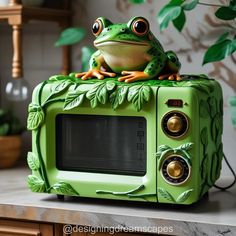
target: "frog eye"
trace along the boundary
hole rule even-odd
[[[94,23],[92,27],[92,31],[95,36],[97,36],[101,33],[103,29],[103,25],[100,19],[97,19]]]
[[[149,31],[149,24],[147,20],[143,18],[140,18],[136,19],[132,22],[131,27],[132,31],[136,34],[140,36],[147,34]]]

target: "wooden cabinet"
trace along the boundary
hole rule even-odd
[[[23,221],[0,219],[0,236],[107,236],[111,235],[118,236],[143,236],[148,234],[124,233],[113,233],[109,232],[99,233],[101,232],[96,233],[91,229],[90,234],[88,231],[88,227],[86,227],[83,233],[82,226],[79,231],[80,232],[70,232],[64,233],[64,226],[66,226],[62,224],[46,223],[42,223]],[[76,226],[70,225],[75,229],[76,229]]]
[[[57,236],[54,233],[54,226],[53,224],[41,223],[33,223],[20,221],[4,220],[0,220],[0,236],[55,236],[53,235]]]
[[[33,7],[23,6],[20,0],[11,0],[8,6],[4,7],[0,7],[0,20],[5,20],[12,28],[13,55],[12,64],[12,78],[19,78],[23,77],[23,63],[22,56],[23,58],[22,45],[22,29],[24,24],[28,23],[32,20],[56,22],[62,29],[69,27],[70,23],[71,13],[69,9],[69,0],[63,0],[64,2],[63,9],[57,9],[41,7]],[[65,45],[62,49],[62,74],[68,74],[70,70],[70,62],[69,47]]]

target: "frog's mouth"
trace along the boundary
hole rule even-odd
[[[108,41],[94,42],[94,46],[97,47],[101,47],[114,46],[118,45],[116,46],[123,46],[121,45],[126,46],[128,45],[133,46],[131,45],[136,46],[149,46],[148,44],[144,42],[135,41],[131,41],[121,40],[123,41],[115,40],[111,40],[113,41]]]

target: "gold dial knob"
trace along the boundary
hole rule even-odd
[[[181,131],[183,127],[183,123],[181,118],[179,116],[175,115],[171,117],[170,117],[167,122],[167,126],[168,130],[174,133],[177,133]]]
[[[182,176],[184,172],[184,171],[183,167],[181,163],[177,161],[172,161],[168,164],[167,168],[167,172],[169,176],[175,179],[177,179],[181,177],[182,177]]]

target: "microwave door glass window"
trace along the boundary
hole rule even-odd
[[[83,115],[61,114],[56,116],[56,165],[59,170],[67,170],[87,172],[104,173],[141,176],[145,176],[146,170],[146,120],[144,117],[118,116]]]

